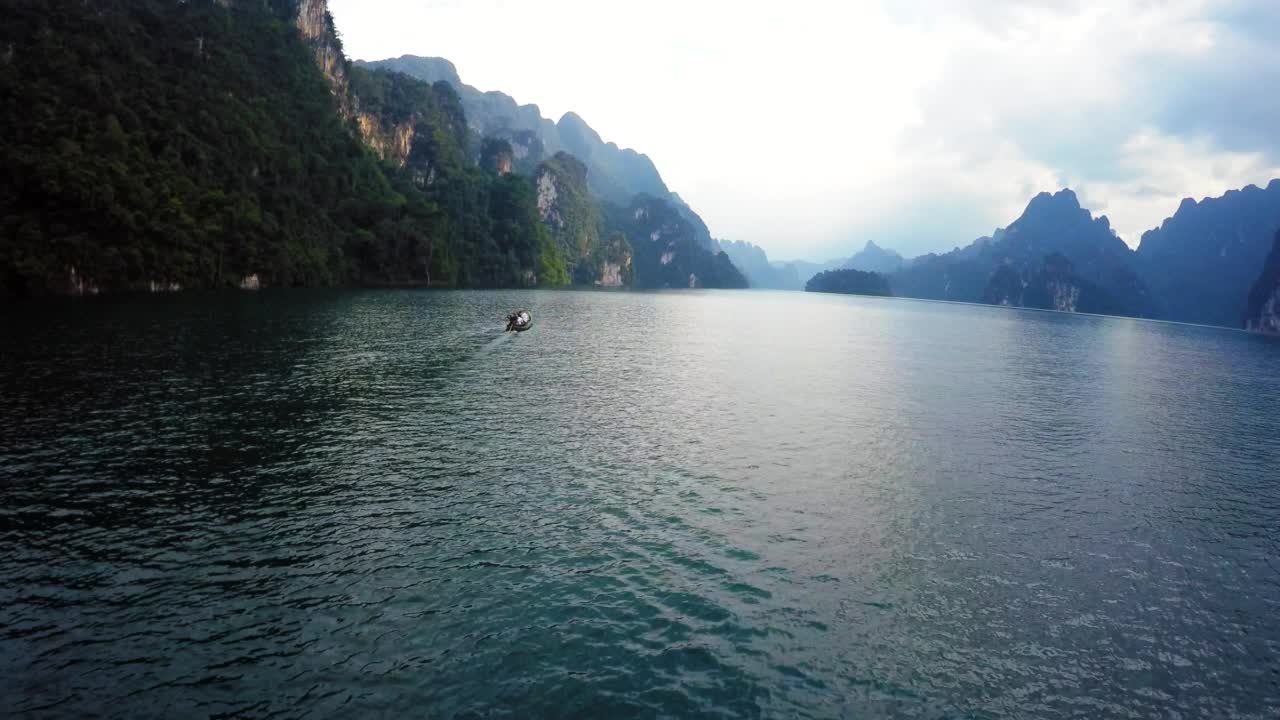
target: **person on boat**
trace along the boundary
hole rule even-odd
[[[531,317],[527,311],[521,310],[508,316],[508,321],[506,331],[521,331],[527,329],[531,322]]]

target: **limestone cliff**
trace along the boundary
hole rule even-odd
[[[332,18],[327,6],[327,0],[298,0],[294,20],[300,34],[311,48],[317,65],[325,76],[343,119],[352,124],[362,141],[382,159],[403,167],[409,159],[418,123],[417,118],[411,117],[394,120],[363,103],[352,83],[352,69],[345,55]]]
[[[482,143],[480,159],[480,166],[484,169],[500,176],[504,176],[513,172],[514,156],[514,151],[510,142],[500,138],[486,138]]]
[[[1246,329],[1269,334],[1280,334],[1280,232],[1277,232],[1271,251],[1264,265],[1263,270],[1249,294],[1245,324]]]
[[[540,138],[533,131],[525,130],[506,130],[498,132],[495,136],[505,140],[509,143],[512,149],[513,171],[525,175],[532,175],[537,165],[544,159],[546,151],[545,146]]]
[[[416,124],[411,121],[395,123],[386,128],[379,118],[368,112],[359,112],[354,116],[361,139],[382,159],[391,161],[403,166],[410,152]]]
[[[345,118],[352,119],[355,115],[349,92],[347,62],[330,13],[327,6],[327,0],[298,0],[295,18],[295,23],[304,40],[310,45],[318,65],[324,74]]]
[[[570,261],[587,253],[599,239],[599,213],[587,190],[587,167],[571,154],[561,152],[540,164],[534,176],[539,212],[542,218],[563,241],[563,249]]]
[[[623,233],[630,244],[635,258],[635,282],[638,287],[661,288],[703,287],[708,288],[748,288],[747,280],[723,251],[713,252],[699,242],[698,231],[674,204],[664,199],[641,194],[625,210],[619,210],[611,223]]]
[[[617,287],[630,284],[632,260],[630,248],[621,234],[611,236],[607,242],[603,240],[603,217],[590,192],[587,167],[575,157],[561,151],[553,157],[539,164],[534,174],[534,182],[539,215],[550,231],[566,261],[574,284]]]
[[[600,244],[594,253],[591,265],[593,277],[592,284],[602,287],[627,287],[633,285],[634,275],[632,251],[624,236],[620,233],[615,233]]]
[[[1071,262],[1061,253],[1052,253],[1044,257],[1040,267],[1034,271],[1021,270],[1012,263],[1002,264],[991,276],[981,298],[983,303],[1003,306],[1104,314],[1115,314],[1116,304],[1110,295],[1100,287],[1076,275]]]
[[[294,20],[300,34],[308,44],[337,101],[340,113],[365,145],[381,159],[410,169],[417,185],[422,188],[432,184],[442,167],[456,167],[476,157],[467,148],[478,146],[470,140],[461,102],[452,86],[441,82],[426,85],[395,73],[354,66],[347,60],[325,0],[298,0]],[[504,174],[511,171],[516,157],[527,152],[518,153],[513,147],[507,147],[504,157],[492,158]]]

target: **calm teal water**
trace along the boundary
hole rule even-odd
[[[1280,341],[1217,329],[924,302],[781,293],[308,292],[293,291],[0,308],[0,715],[160,717],[674,717],[1275,718],[1280,701]],[[502,336],[503,313],[519,305],[534,311],[533,331]]]

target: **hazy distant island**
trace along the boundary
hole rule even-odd
[[[1198,202],[1187,198],[1160,227],[1144,233],[1137,249],[1131,249],[1116,235],[1107,217],[1093,215],[1070,189],[1037,194],[1014,222],[961,248],[906,259],[871,242],[853,257],[822,262],[770,262],[763,250],[748,243],[720,243],[756,287],[801,288],[825,272],[846,269],[878,272],[887,279],[894,296],[1148,318],[1276,332],[1280,322],[1274,313],[1280,302],[1267,293],[1276,291],[1279,261],[1272,250],[1280,219],[1280,179],[1262,188],[1252,185]]]
[[[821,272],[808,280],[805,286],[805,292],[815,292],[849,294],[866,295],[886,297],[892,296],[889,283],[884,276],[874,272],[865,272],[854,269],[842,269]]]

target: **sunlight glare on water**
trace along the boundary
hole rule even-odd
[[[1280,487],[1280,342],[1224,329],[927,302],[768,292],[295,292],[56,304],[5,309],[0,380],[0,714],[66,718],[105,713],[133,717],[397,715],[555,717],[1274,717],[1280,714]],[[502,335],[505,312],[527,306],[536,322],[528,333]]]

